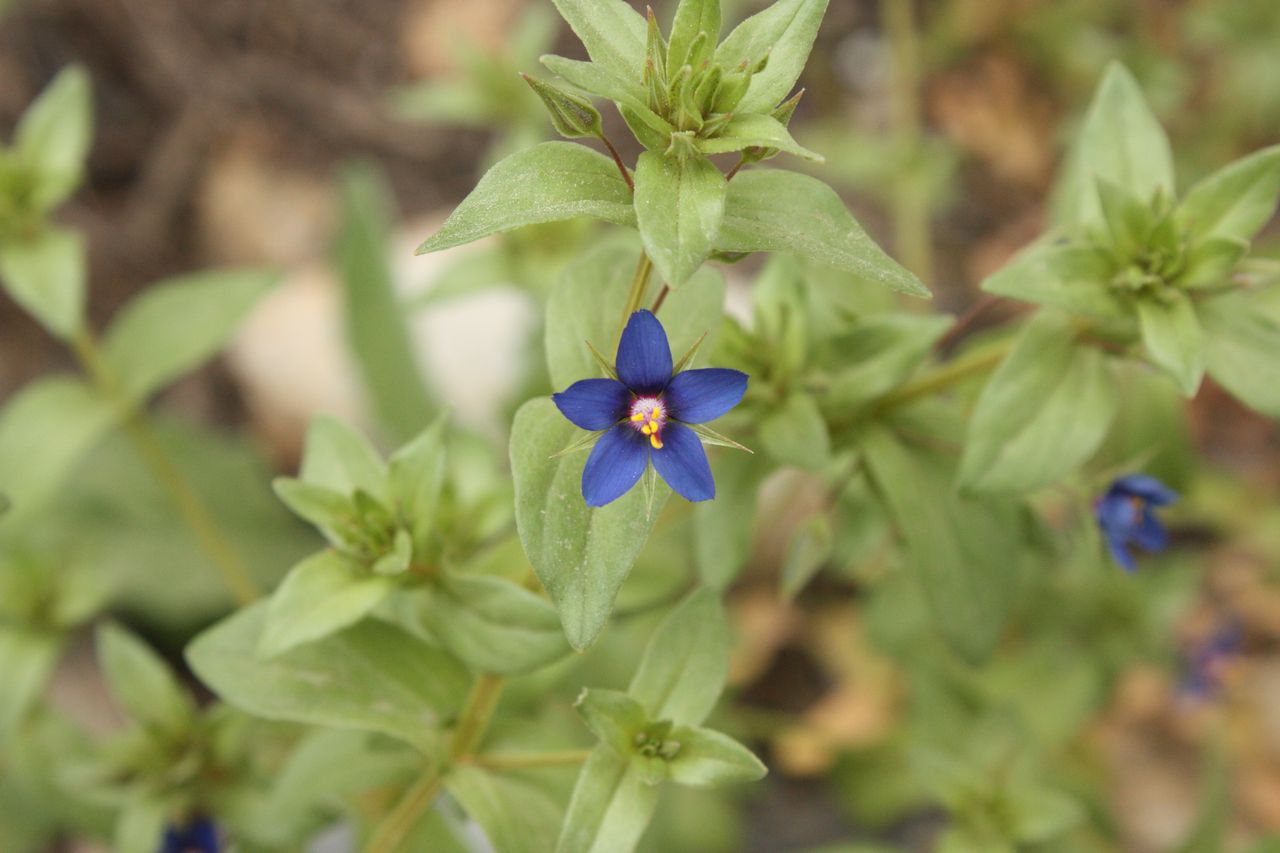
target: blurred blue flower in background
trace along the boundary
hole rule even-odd
[[[217,828],[212,821],[206,818],[198,817],[182,827],[170,826],[166,831],[158,853],[218,853],[221,849]]]
[[[1155,514],[1154,509],[1172,504],[1178,500],[1178,494],[1153,477],[1145,475],[1128,475],[1114,480],[1107,492],[1095,503],[1095,516],[1113,558],[1126,571],[1135,571],[1136,564],[1131,548],[1136,548],[1145,552],[1160,552],[1169,544],[1167,531]]]

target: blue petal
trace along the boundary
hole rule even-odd
[[[1131,531],[1130,540],[1138,547],[1147,552],[1156,552],[1164,550],[1168,543],[1168,534],[1162,523],[1156,517],[1149,508],[1143,514],[1140,524]]]
[[[717,419],[726,413],[739,403],[747,389],[748,375],[740,371],[723,368],[707,368],[683,371],[672,378],[664,393],[664,398],[672,417],[686,423],[701,424]]]
[[[646,394],[655,394],[661,391],[671,379],[673,364],[667,336],[662,325],[652,313],[645,309],[632,314],[622,334],[617,351],[616,368],[620,379],[633,391]]]
[[[588,506],[595,507],[603,506],[619,498],[632,488],[639,479],[647,466],[649,443],[647,438],[628,425],[619,424],[606,432],[594,446],[589,456],[582,475],[582,495]]]
[[[552,399],[563,415],[575,425],[585,430],[599,430],[606,429],[617,423],[624,417],[632,395],[621,382],[607,378],[596,378],[577,381],[563,392],[552,394]]]
[[[1130,537],[1141,521],[1140,511],[1131,498],[1124,494],[1118,493],[1113,489],[1097,503],[1095,515],[1100,526],[1107,535],[1126,540]]]
[[[1108,534],[1105,536],[1109,552],[1114,559],[1126,572],[1134,572],[1136,569],[1136,563],[1132,554],[1127,548],[1124,540]]]
[[[675,422],[668,422],[660,432],[664,448],[652,450],[651,458],[657,471],[672,489],[690,501],[705,501],[715,497],[715,485],[704,448],[697,436],[691,429]]]
[[[1177,501],[1179,497],[1178,493],[1169,488],[1155,478],[1147,475],[1127,475],[1114,481],[1110,491],[1140,498],[1155,506],[1163,506],[1171,504]]]

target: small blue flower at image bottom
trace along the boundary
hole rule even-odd
[[[715,485],[706,454],[697,432],[690,425],[702,425],[723,415],[739,403],[747,389],[748,375],[725,367],[675,371],[666,331],[651,311],[643,310],[632,313],[619,341],[614,378],[583,379],[551,397],[563,415],[578,428],[601,433],[588,458],[582,476],[582,496],[589,507],[601,507],[623,496],[638,482],[650,464],[674,491],[693,502],[715,498]]]
[[[156,853],[218,853],[221,849],[218,832],[214,823],[207,818],[197,817],[184,826],[170,826],[166,829],[162,844]]]
[[[1104,495],[1095,502],[1095,516],[1112,557],[1125,570],[1131,572],[1137,569],[1132,547],[1151,553],[1163,551],[1168,545],[1168,532],[1155,514],[1155,508],[1166,506],[1178,501],[1178,494],[1153,477],[1145,475],[1128,475],[1115,480]]]

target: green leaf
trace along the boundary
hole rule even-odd
[[[388,577],[367,574],[351,560],[330,549],[311,556],[294,567],[270,599],[258,654],[271,658],[298,646],[332,634],[364,619],[395,587],[395,581]]]
[[[329,488],[297,479],[281,477],[272,481],[272,486],[278,498],[296,515],[320,529],[331,543],[338,545],[346,544],[344,535],[357,521],[357,512],[353,502],[348,496]]]
[[[759,487],[766,472],[764,464],[751,455],[739,452],[715,453],[711,463],[719,494],[716,500],[694,504],[693,542],[696,566],[701,581],[713,590],[723,591],[733,582],[746,564],[750,555]]]
[[[749,749],[725,734],[705,728],[679,727],[672,731],[670,739],[680,742],[679,753],[667,762],[671,779],[679,784],[697,787],[717,787],[728,784],[760,780],[767,774],[767,768]]]
[[[1187,228],[1189,238],[1200,240],[1218,238],[1249,240],[1269,221],[1275,211],[1280,188],[1280,145],[1274,145],[1236,161],[1205,178],[1190,189],[1177,212],[1178,220]]]
[[[1169,290],[1158,298],[1142,299],[1136,303],[1143,342],[1152,360],[1174,378],[1185,396],[1194,396],[1200,386],[1205,368],[1205,356],[1203,336],[1194,305],[1184,292]]]
[[[575,707],[593,733],[603,745],[611,749],[621,757],[629,759],[635,752],[634,737],[649,721],[644,708],[638,701],[622,691],[599,689],[590,689],[583,691],[575,703]]]
[[[611,159],[582,145],[565,142],[547,142],[508,157],[494,165],[446,221],[440,230],[417,249],[418,255],[468,243],[483,237],[528,225],[588,216],[619,225],[636,226],[631,192]]]
[[[729,185],[722,226],[713,246],[722,252],[790,252],[818,263],[855,274],[864,279],[909,294],[927,297],[930,293],[915,276],[884,253],[870,238],[852,216],[832,189],[814,178],[785,170],[762,169],[741,172]]]
[[[5,687],[0,693],[0,744],[4,744],[29,710],[38,700],[57,663],[61,649],[61,641],[54,635],[28,630],[20,626],[0,624],[0,681]]]
[[[650,720],[668,720],[677,725],[695,726],[703,722],[717,701],[727,677],[731,644],[730,631],[722,606],[713,592],[703,589],[694,592],[666,616],[652,634],[639,667],[628,688],[628,693],[642,705]]]
[[[1275,382],[1275,365],[1280,363],[1280,321],[1264,313],[1251,294],[1233,293],[1206,300],[1198,304],[1198,315],[1203,327],[1207,369],[1215,380],[1245,404],[1271,417],[1280,418],[1280,383]]]
[[[1095,452],[1106,435],[1119,403],[1115,373],[1105,355],[1095,348],[1079,343],[1071,320],[1055,313],[1040,312],[1024,327],[1013,350],[988,381],[976,404],[960,466],[960,484],[964,489],[979,492],[1022,492],[1054,484],[1064,479]]]
[[[540,57],[540,62],[548,69],[575,87],[593,95],[611,100],[632,117],[646,129],[655,134],[662,147],[666,146],[668,137],[674,129],[672,125],[648,107],[646,93],[638,78],[620,77],[599,63],[574,60],[552,54]]]
[[[590,755],[579,776],[572,795],[556,849],[557,853],[627,853],[635,848],[657,806],[659,787],[645,783],[630,763],[605,747],[598,747]]]
[[[164,801],[145,796],[137,796],[126,804],[117,818],[115,828],[113,850],[117,853],[154,853],[164,836],[164,830],[170,817],[170,805]]]
[[[921,447],[906,448],[887,428],[874,428],[865,433],[860,444],[870,476],[904,543],[907,561],[932,612],[935,627],[957,652],[971,661],[983,661],[996,646],[1009,615],[1020,569],[1020,543],[1014,539],[1021,522],[1015,506],[988,497],[976,502],[957,495],[951,484],[954,475],[947,457],[939,452]]]
[[[839,357],[835,363],[849,366],[834,374],[830,385],[822,398],[824,405],[839,410],[862,408],[900,385],[925,361],[935,345],[953,324],[951,317],[902,314],[883,314],[866,317],[852,331],[835,339],[830,350]]]
[[[580,650],[590,645],[606,624],[619,589],[649,535],[658,514],[670,492],[665,485],[659,485],[660,495],[650,516],[643,489],[637,488],[605,507],[593,509],[586,506],[580,486],[586,453],[552,458],[576,437],[578,430],[563,417],[548,398],[529,400],[517,413],[513,422],[510,452],[515,491],[517,529],[531,565],[558,610],[566,636],[573,647]]]
[[[1003,267],[982,281],[981,289],[988,293],[1061,308],[1076,313],[1105,318],[1125,317],[1129,311],[1108,285],[1115,269],[1106,254],[1096,248],[1058,244],[1040,241],[1023,249]]]
[[[612,361],[621,328],[620,319],[625,308],[637,252],[632,246],[605,245],[588,252],[568,266],[548,299],[545,342],[549,372],[553,388],[562,389],[581,379],[600,375],[600,370],[587,345],[588,341]],[[725,296],[724,277],[714,269],[702,269],[681,288],[669,293],[661,313],[673,356],[678,358],[705,333],[714,333],[719,327]]]
[[[1095,180],[1105,178],[1139,199],[1150,200],[1158,192],[1172,198],[1175,184],[1172,156],[1168,138],[1131,74],[1118,62],[1109,65],[1087,112],[1079,135],[1068,157],[1066,169],[1055,191],[1054,214],[1058,224],[1071,228],[1086,228],[1103,225],[1103,217]]]
[[[334,418],[322,415],[312,419],[307,431],[304,447],[303,460],[299,477],[305,482],[325,487],[344,495],[351,495],[360,490],[376,497],[385,496],[387,489],[387,467],[377,452],[363,435]]]
[[[1064,793],[1049,788],[1034,786],[1012,786],[1005,791],[1013,817],[1012,833],[1018,841],[1031,844],[1047,843],[1080,823],[1085,816],[1084,808],[1074,798]]]
[[[0,415],[0,471],[4,471],[2,488],[11,505],[8,516],[10,520],[39,509],[55,494],[75,465],[116,419],[115,408],[78,379],[54,376],[25,385],[9,402]]]
[[[54,227],[46,227],[30,238],[0,241],[0,281],[13,299],[35,318],[50,333],[63,340],[69,340],[82,329],[84,321],[85,285],[85,263],[83,239],[73,231]]]
[[[89,76],[80,66],[70,66],[61,71],[24,114],[14,133],[13,150],[23,168],[30,174],[32,180],[31,203],[38,212],[47,211],[67,198],[82,181],[87,154],[91,144],[93,117]]]
[[[827,6],[827,0],[780,0],[742,23],[729,34],[716,52],[716,61],[727,68],[735,68],[746,60],[752,66],[767,55],[769,64],[754,76],[747,93],[736,109],[740,113],[768,113],[790,93],[807,61]]]
[[[721,24],[721,10],[719,0],[680,0],[675,13],[668,49],[666,65],[672,75],[686,64],[697,69],[703,61],[710,56],[719,40]],[[690,52],[694,42],[701,32],[707,36],[701,43],[703,47],[693,56]]]
[[[474,671],[506,675],[519,675],[537,670],[566,656],[569,651],[556,609],[542,597],[508,580],[499,577],[453,572],[447,572],[442,579],[438,594],[425,618],[441,645]]]
[[[273,273],[256,270],[215,270],[186,276],[157,284],[128,304],[110,325],[103,343],[103,354],[112,373],[120,382],[122,392],[129,401],[139,401],[204,363],[223,347],[251,307],[277,280]]]
[[[736,115],[723,129],[718,136],[710,139],[698,139],[697,148],[707,155],[737,152],[752,147],[776,149],[815,162],[823,162],[825,158],[797,143],[783,124],[770,116],[756,113]]]
[[[153,727],[172,735],[186,730],[194,721],[196,710],[192,698],[180,685],[167,664],[149,647],[135,636],[114,624],[104,624],[97,631],[97,649],[100,666],[113,697],[130,718],[146,726]]]
[[[418,365],[406,318],[408,314],[396,291],[390,262],[391,202],[384,176],[371,164],[347,167],[342,178],[342,220],[336,247],[337,265],[341,273],[345,297],[345,328],[347,341],[355,357],[367,393],[380,423],[400,441],[416,434],[431,418],[434,408]]]
[[[268,605],[262,601],[233,615],[199,635],[187,649],[187,659],[199,678],[227,702],[264,718],[378,732],[396,737],[432,754],[440,745],[439,726],[459,710],[472,680],[455,660],[434,645],[395,626],[375,620],[365,620],[347,630],[264,661],[258,654]]]
[[[435,517],[447,470],[445,436],[448,415],[441,415],[415,438],[392,455],[389,462],[389,486],[391,495],[402,518],[408,522],[416,549],[423,550],[437,521]]]
[[[1187,252],[1186,265],[1172,283],[1180,287],[1190,289],[1223,289],[1231,287],[1231,276],[1241,259],[1248,253],[1249,245],[1245,240],[1215,237],[1203,241]]]
[[[830,438],[826,423],[817,404],[811,395],[796,390],[781,405],[768,411],[759,423],[759,435],[762,446],[769,454],[782,463],[817,471],[825,470],[830,457]]]
[[[682,161],[655,151],[646,151],[640,155],[636,171],[635,213],[644,247],[662,278],[674,289],[685,283],[698,269],[710,254],[725,211],[726,182],[721,172],[707,159],[696,157]]]
[[[554,0],[557,9],[583,44],[592,60],[623,79],[639,79],[644,61],[646,47],[647,29],[645,19],[623,0]]]
[[[827,515],[819,515],[811,518],[797,528],[790,540],[783,565],[781,580],[781,592],[785,598],[792,599],[807,585],[832,555],[834,543],[830,520]]]
[[[524,777],[493,773],[477,767],[460,764],[450,769],[444,780],[445,789],[484,832],[493,850],[514,853],[545,853],[555,849],[563,815],[562,806],[545,790]]]

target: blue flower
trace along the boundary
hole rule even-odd
[[[218,853],[221,849],[217,828],[211,820],[198,816],[182,827],[171,826],[167,828],[158,853]]]
[[[1126,571],[1134,571],[1137,565],[1130,549],[1134,547],[1146,552],[1159,552],[1167,547],[1168,539],[1167,531],[1154,513],[1154,509],[1174,503],[1178,498],[1177,494],[1155,478],[1144,475],[1129,475],[1115,480],[1105,494],[1095,503],[1095,516],[1113,558]]]
[[[666,332],[655,316],[645,309],[631,315],[621,337],[616,354],[616,378],[582,379],[551,398],[567,419],[582,429],[603,432],[590,453],[582,475],[582,494],[588,506],[601,507],[626,494],[642,476],[650,462],[671,488],[690,501],[705,501],[715,497],[715,487],[705,451],[691,424],[702,424],[718,418],[738,404],[747,389],[748,376],[740,371],[718,368],[687,370],[673,375],[673,363]]]

